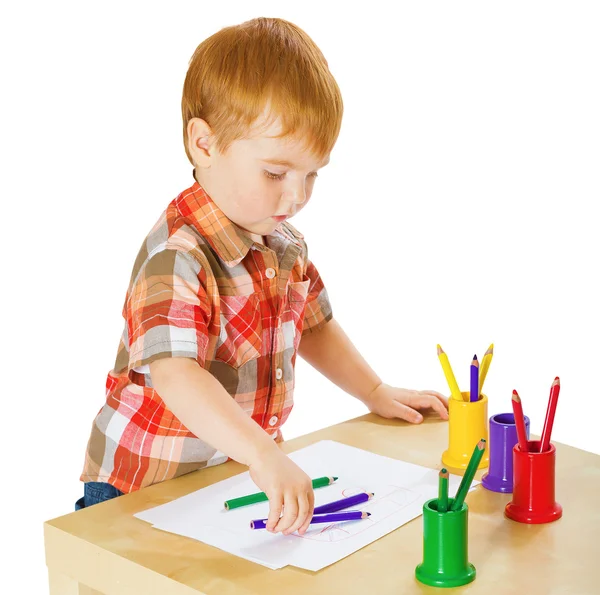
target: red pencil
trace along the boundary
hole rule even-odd
[[[512,405],[515,421],[518,441],[521,452],[528,452],[527,437],[521,400],[516,390],[513,390],[512,399]]]
[[[549,399],[547,411],[541,438],[540,453],[549,450],[552,428],[554,420],[558,398],[560,390],[560,381],[559,377],[556,377],[552,384]]]

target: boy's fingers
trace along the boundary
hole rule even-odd
[[[298,531],[300,535],[303,535],[308,529],[310,525],[310,522],[313,516],[314,512],[314,491],[315,490],[311,489],[308,494],[308,499],[309,507],[306,520],[302,525]]]
[[[430,397],[429,400],[433,409],[437,411],[442,419],[448,419],[449,415],[447,409],[441,401],[435,397]]]
[[[442,419],[448,419],[448,412],[441,401],[437,398],[435,396],[419,394],[413,401],[413,406],[420,408],[426,407],[430,407],[437,411]]]
[[[283,505],[283,496],[280,492],[272,496],[269,500],[269,513],[266,528],[268,531],[272,531],[280,519]]]
[[[448,399],[446,396],[436,391],[430,390],[426,390],[424,391],[419,391],[420,394],[429,395],[431,395],[437,397],[446,407],[447,408],[449,406]]]
[[[396,416],[406,420],[412,423],[420,423],[423,419],[420,413],[398,401],[393,400],[397,410]]]
[[[282,532],[286,535],[292,533],[305,524],[310,507],[309,504],[308,494],[304,493],[298,495],[298,515],[294,523],[286,530]]]
[[[275,527],[274,532],[284,531],[290,527],[296,519],[298,514],[298,499],[291,494],[287,493],[284,496],[284,500],[283,515]]]

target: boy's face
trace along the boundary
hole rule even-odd
[[[269,235],[282,221],[295,215],[306,205],[311,196],[318,170],[329,162],[328,156],[322,163],[305,150],[301,139],[288,137],[274,138],[281,130],[281,123],[277,120],[263,131],[250,133],[247,138],[234,141],[224,155],[217,150],[210,129],[205,121],[195,117],[188,124],[188,135],[191,153],[196,165],[196,178],[198,182],[230,220],[249,232],[256,241],[261,241],[260,236]],[[256,123],[254,130],[262,125],[263,121]]]

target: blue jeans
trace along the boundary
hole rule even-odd
[[[75,509],[76,511],[122,495],[123,493],[110,484],[105,482],[86,482],[84,485],[84,496],[75,502]]]

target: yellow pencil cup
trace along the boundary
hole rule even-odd
[[[464,471],[468,465],[476,445],[482,438],[488,441],[488,417],[487,410],[488,400],[486,395],[481,394],[479,400],[472,402],[468,401],[470,392],[462,392],[463,402],[451,397],[449,401],[449,446],[442,456],[442,462],[445,467],[460,471]],[[477,469],[487,468],[489,464],[489,450],[487,447]]]

